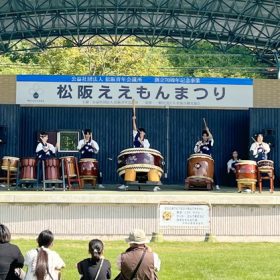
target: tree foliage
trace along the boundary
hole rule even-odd
[[[0,74],[55,74],[78,75],[124,75],[147,76],[181,76],[204,77],[243,77],[260,78],[265,77],[264,72],[267,65],[257,61],[256,57],[252,56],[245,47],[237,46],[233,47],[225,53],[224,51],[216,49],[216,46],[204,41],[198,43],[190,49],[174,48],[175,44],[169,43],[169,48],[146,47],[134,38],[129,38],[125,40],[125,46],[102,46],[104,43],[101,38],[94,39],[94,42],[89,41],[89,45],[96,45],[85,47],[77,48],[67,39],[56,39],[49,48],[43,51],[36,49],[32,50],[31,43],[24,42],[17,45],[15,50],[0,58]],[[19,52],[20,49],[26,49],[26,44],[30,44],[30,51]],[[137,46],[131,46],[137,44]]]

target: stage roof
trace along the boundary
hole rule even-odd
[[[86,45],[95,40],[89,40],[96,36],[104,38],[106,44],[117,46],[123,44],[128,37],[135,36],[149,46],[157,46],[165,42],[175,42],[186,48],[191,48],[199,41],[204,40],[214,43],[225,52],[234,46],[239,44],[245,46],[255,55],[272,65],[276,65],[280,43],[280,1],[268,0],[264,1],[252,0],[113,0],[98,0],[94,1],[86,0],[2,0],[0,4],[0,52],[8,52],[14,45],[23,40],[32,41],[37,48],[43,49],[48,48],[53,40],[60,37],[64,37],[70,39],[76,47]]]

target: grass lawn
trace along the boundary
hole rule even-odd
[[[182,280],[193,279],[198,280],[202,279],[213,280],[222,280],[226,279],[239,280],[269,280],[280,279],[280,243],[235,243],[173,242],[165,242],[161,243],[151,243],[150,245],[153,250],[159,254],[161,261],[161,271],[158,273],[160,280]],[[80,278],[76,270],[76,263],[84,258],[88,257],[87,250],[88,241],[56,240],[53,249],[58,252],[67,265],[63,272],[63,280],[75,280]],[[116,262],[117,255],[124,251],[128,247],[124,241],[107,241],[105,244],[105,257],[111,261],[113,278],[117,275]],[[36,246],[35,241],[18,239],[11,242],[19,246],[23,254]]]

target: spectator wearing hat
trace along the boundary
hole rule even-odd
[[[152,251],[146,244],[150,242],[147,240],[146,235],[144,231],[140,229],[135,229],[131,232],[126,240],[130,245],[128,249],[118,257],[117,262],[117,266],[121,272],[116,279],[129,280],[129,279],[148,280],[154,280],[158,279],[156,274],[160,269],[160,260],[157,254]]]

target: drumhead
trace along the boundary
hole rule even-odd
[[[124,155],[128,154],[145,153],[146,153],[158,156],[162,158],[163,160],[163,157],[159,151],[154,149],[146,148],[130,148],[128,149],[122,150],[118,156],[118,158]]]
[[[65,157],[60,157],[60,159],[74,159],[76,157],[72,156],[63,156]]]
[[[237,162],[236,165],[247,165],[245,164],[250,165],[256,165],[258,164],[254,161],[250,160],[241,160]]]
[[[97,160],[92,158],[82,158],[84,159],[80,159],[79,162],[97,162]]]
[[[261,160],[256,163],[260,164],[265,163],[269,163],[273,165],[275,163],[271,160]]]
[[[211,156],[206,154],[197,153],[195,154],[189,155],[191,156],[187,159],[189,160],[195,158],[208,159],[214,161],[212,157]]]
[[[20,159],[17,157],[5,156],[4,155],[3,160],[6,159],[8,159],[16,161]]]

